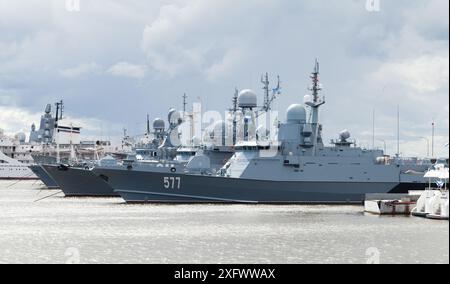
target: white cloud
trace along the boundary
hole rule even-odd
[[[60,70],[60,75],[67,78],[75,78],[92,73],[99,71],[101,67],[97,64],[92,62],[90,63],[84,63],[72,68],[68,68],[66,69]]]
[[[17,96],[17,92],[14,90],[8,90],[0,89],[0,106],[3,105],[14,105],[16,102]]]
[[[12,135],[20,131],[27,132],[31,126],[31,124],[33,121],[37,122],[40,116],[40,115],[36,113],[32,113],[19,108],[14,107],[10,107],[0,106],[0,128],[4,130],[6,134]]]
[[[100,117],[105,121],[117,121],[116,113],[126,108],[129,114],[126,125],[130,132],[139,132],[138,121],[149,112],[153,117],[166,115],[166,109],[179,103],[176,94],[188,93],[191,98],[201,97],[209,109],[222,110],[229,102],[234,87],[260,90],[259,75],[268,70],[273,84],[276,74],[280,74],[284,92],[277,102],[276,108],[282,112],[288,105],[301,99],[305,93],[312,61],[318,56],[322,64],[322,77],[328,102],[322,114],[326,138],[333,138],[341,129],[350,128],[356,139],[366,139],[365,130],[372,128],[368,113],[373,107],[377,109],[378,126],[377,133],[385,139],[395,141],[395,106],[401,104],[404,131],[410,130],[414,135],[404,135],[406,140],[429,133],[429,126],[422,123],[434,117],[442,128],[438,131],[443,135],[448,134],[448,0],[411,0],[382,1],[381,13],[368,13],[365,9],[365,0],[323,0],[309,1],[287,0],[251,0],[241,1],[219,0],[131,0],[127,1],[113,0],[82,1],[81,12],[67,13],[64,0],[16,1],[0,1],[0,105],[23,108],[39,112],[45,103],[62,99],[66,100],[70,112],[79,117]],[[28,128],[31,122],[19,125],[11,121],[12,129]],[[136,84],[135,80],[117,80],[117,76],[145,79]],[[413,144],[405,144],[404,153],[415,151]],[[83,83],[64,79],[78,77]],[[124,92],[132,94],[132,99],[123,96]],[[138,106],[131,101],[143,101]],[[100,122],[89,122],[94,126]],[[171,95],[157,96],[161,93]],[[103,108],[110,111],[98,111]]]
[[[126,62],[120,62],[109,68],[107,72],[115,76],[129,77],[132,78],[141,79],[145,77],[147,72],[147,66],[143,65],[137,65]]]
[[[231,61],[244,57],[248,46],[253,43],[253,39],[263,34],[265,19],[270,17],[270,8],[281,5],[275,1],[260,1],[250,0],[240,2],[238,10],[235,2],[226,0],[216,0],[213,4],[207,0],[195,0],[191,1],[185,1],[181,4],[172,4],[161,7],[158,17],[145,27],[143,34],[142,47],[152,68],[159,72],[172,76],[185,72],[193,72],[202,73],[211,78],[218,78],[222,72],[226,73],[234,66]]]
[[[8,43],[0,42],[0,60],[4,60],[10,58],[16,54],[18,49],[17,42]]]
[[[206,71],[207,78],[213,81],[220,78],[225,75],[230,74],[233,69],[239,67],[239,64],[243,64],[244,60],[244,53],[241,49],[235,48],[227,51],[224,55],[222,59],[218,62],[209,67]]]
[[[37,26],[42,27],[47,26],[48,22],[51,17],[53,12],[52,9],[54,0],[43,0],[39,1],[0,1],[0,26],[12,27],[13,28],[17,27],[24,28],[36,27]],[[19,14],[23,17],[18,17]]]
[[[395,83],[407,86],[415,92],[420,93],[432,92],[440,90],[446,87],[448,88],[449,80],[449,57],[441,56],[424,56],[417,58],[413,58],[396,62],[387,62],[380,67],[372,77],[379,82],[391,83]]]
[[[52,32],[39,30],[34,33],[29,34],[19,39],[15,39],[6,43],[5,41],[0,46],[6,47],[4,51],[0,53],[0,76],[15,77],[19,80],[23,80],[25,77],[36,73],[41,74],[46,71],[56,68],[61,61],[61,55],[57,52],[64,49],[59,42],[60,39],[58,35]],[[0,25],[0,38],[2,30]],[[61,45],[60,49],[56,48]]]
[[[408,24],[416,30],[420,35],[429,40],[432,39],[439,39],[443,40],[448,39],[448,35],[449,29],[448,30],[449,20],[449,1],[443,0],[428,0],[419,3],[422,4],[415,9],[409,9],[405,11],[407,19]]]

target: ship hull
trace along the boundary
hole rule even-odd
[[[41,165],[33,165],[29,167],[32,172],[41,180],[48,189],[57,189],[60,187],[59,186],[55,180],[49,175]]]
[[[98,177],[89,170],[78,168],[63,167],[54,165],[43,165],[43,167],[57,183],[60,187],[66,197],[118,197],[119,195],[103,180]]]
[[[161,173],[137,171],[128,171],[112,169],[97,168],[92,171],[106,181],[128,203],[164,202],[181,203],[231,203],[294,204],[298,203],[303,204],[333,204],[362,203],[367,193],[387,193],[399,188],[400,182],[357,182],[281,181],[256,180],[206,176],[188,175],[168,173]]]
[[[36,180],[40,179],[26,166],[16,165],[11,165],[5,164],[7,165],[0,165],[0,180]]]

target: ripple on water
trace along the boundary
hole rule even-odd
[[[35,200],[51,195],[56,191],[38,191],[40,185],[30,182],[22,182],[10,187],[11,183],[0,182],[0,262],[27,263],[66,263],[74,249],[78,253],[80,261],[87,263],[292,263],[365,263],[367,249],[375,248],[379,251],[381,263],[449,263],[449,223],[409,217],[381,217],[363,214],[360,206],[305,206],[231,205],[127,205],[119,198],[63,198],[61,194],[36,202]]]

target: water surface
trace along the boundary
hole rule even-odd
[[[0,181],[0,263],[225,263],[362,263],[371,262],[392,263],[449,263],[449,221],[439,221],[410,217],[382,217],[364,214],[361,206],[296,206],[224,205],[126,205],[121,198],[65,198],[60,194],[35,202],[39,199],[58,192],[56,191],[39,190],[40,184],[32,182],[22,182]]]

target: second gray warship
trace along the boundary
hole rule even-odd
[[[406,192],[411,189],[424,189],[426,183],[422,174],[430,166],[407,162],[399,157],[390,158],[381,150],[367,150],[356,146],[350,139],[350,133],[346,131],[341,132],[338,139],[329,146],[324,145],[322,137],[322,126],[319,122],[319,109],[326,101],[320,94],[321,88],[319,81],[319,65],[317,61],[311,77],[312,83],[310,89],[312,93],[311,99],[303,105],[295,104],[289,107],[286,121],[278,125],[278,142],[252,141],[245,139],[235,145],[235,154],[216,174],[204,173],[191,173],[151,172],[138,169],[118,169],[97,167],[92,171],[106,182],[128,202],[134,203],[153,202],[157,200],[166,200],[170,202],[209,203],[361,203],[366,193],[375,193]],[[252,109],[256,106],[256,94],[246,89],[239,96],[240,107]],[[195,162],[195,156],[190,163]]]

